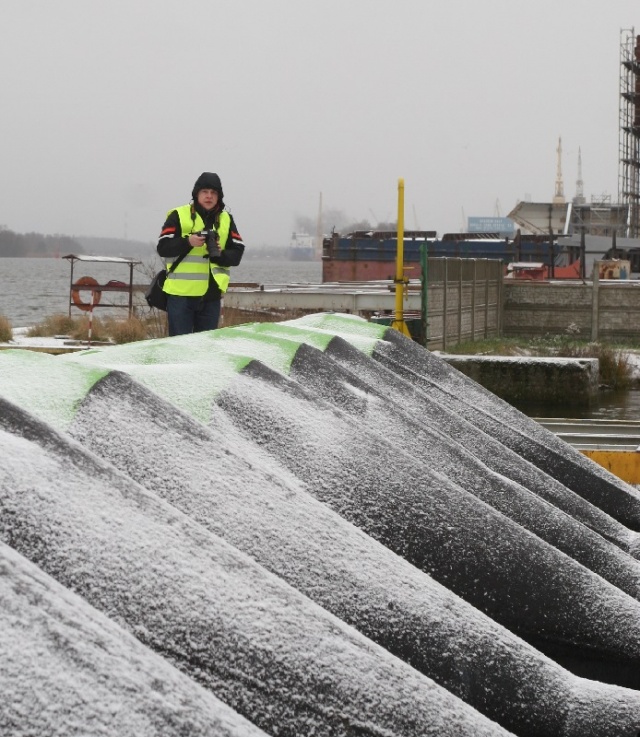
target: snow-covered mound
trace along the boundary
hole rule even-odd
[[[125,666],[132,672],[160,657],[169,675],[194,688],[184,718],[229,719],[229,735],[249,728],[243,717],[269,734],[456,734],[637,735],[640,730],[640,692],[622,686],[640,687],[640,567],[634,517],[640,504],[637,493],[442,362],[394,331],[349,316],[321,315],[287,323],[248,326],[57,357],[17,350],[0,353],[0,533],[0,539],[39,568],[42,579],[56,584],[85,616],[108,618],[135,638],[140,654]],[[548,465],[574,469],[581,483],[571,486]],[[612,494],[619,500],[617,519],[596,502]],[[39,626],[37,609],[25,617],[25,631]],[[30,679],[25,676],[12,697],[19,703]],[[146,715],[149,696],[141,689],[139,711]],[[64,677],[82,684],[84,677],[71,669]],[[230,708],[218,715],[216,697]]]
[[[136,638],[4,544],[0,543],[0,691],[2,698],[0,722],[2,735],[108,734],[145,736],[179,734],[254,737],[265,734],[204,689],[140,643]]]
[[[408,735],[507,734],[502,728],[296,591],[250,558],[56,431],[2,401],[0,443],[3,462],[0,477],[0,538],[62,584],[131,632],[140,642],[155,651],[259,727],[272,734],[389,734]]]

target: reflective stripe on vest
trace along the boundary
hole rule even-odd
[[[168,274],[163,288],[166,293],[180,296],[201,297],[207,292],[209,281],[209,274],[212,274],[220,290],[224,294],[228,287],[230,280],[230,269],[209,262],[207,249],[204,245],[192,249],[180,262],[174,271]],[[191,204],[175,208],[179,217],[182,235],[186,236],[204,229],[204,223],[200,215],[194,212],[192,217]],[[224,210],[220,215],[217,231],[220,249],[224,250],[228,241],[231,220],[229,214]],[[167,267],[176,259],[164,259]]]

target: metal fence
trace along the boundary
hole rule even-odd
[[[427,257],[423,253],[420,267],[411,271],[404,302],[404,318],[413,339],[432,350],[444,350],[458,343],[500,336],[503,264],[500,260],[444,257]],[[224,300],[223,326],[249,322],[272,322],[295,318],[310,313],[330,311],[357,314],[369,320],[392,324],[395,312],[395,285],[392,280],[347,282],[316,285],[232,285]]]

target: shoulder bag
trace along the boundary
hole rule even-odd
[[[175,260],[168,269],[161,269],[153,278],[144,296],[146,301],[150,307],[165,311],[167,308],[167,294],[163,289],[167,274],[174,270],[187,254],[183,253],[180,257]]]

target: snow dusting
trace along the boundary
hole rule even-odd
[[[604,471],[433,355],[391,329],[352,316],[329,314],[54,356],[20,350],[0,351],[0,678],[2,734],[235,735],[551,735],[580,737],[640,735],[640,498],[635,490]]]

